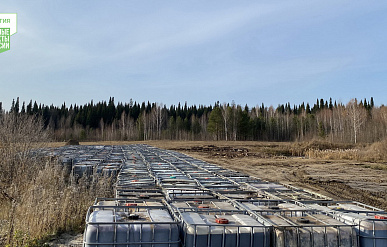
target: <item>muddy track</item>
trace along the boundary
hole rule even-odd
[[[222,157],[233,158],[243,156],[248,156],[249,152],[250,151],[246,148],[235,148],[228,146],[223,147],[219,147],[214,145],[209,145],[205,146],[195,146],[188,148],[176,148],[173,150],[180,151],[186,151],[193,152],[206,153],[211,155],[215,157]]]
[[[331,195],[334,199],[341,200],[347,200],[356,201],[382,209],[387,211],[387,194],[384,192],[372,192],[364,190],[359,189],[355,189],[348,185],[342,182],[332,181],[308,181],[302,180],[304,181],[299,181],[295,183],[300,187],[309,188],[315,191],[317,190],[327,192],[324,194]]]

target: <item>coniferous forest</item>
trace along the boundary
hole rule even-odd
[[[360,100],[353,99],[345,104],[331,100],[318,99],[313,105],[308,103],[299,105],[281,104],[276,107],[261,104],[254,107],[237,105],[233,103],[216,103],[210,106],[181,104],[168,106],[157,103],[144,102],[140,103],[131,100],[127,103],[116,102],[112,96],[109,100],[96,103],[92,101],[84,105],[68,105],[64,103],[61,107],[38,104],[36,101],[20,102],[18,98],[12,102],[11,110],[7,111],[1,110],[2,114],[18,114],[37,115],[43,118],[45,128],[50,131],[54,140],[61,141],[72,139],[77,139],[83,141],[115,141],[138,140],[213,140],[242,141],[246,140],[259,141],[306,141],[318,138],[333,142],[353,143],[364,142],[374,142],[384,139],[387,135],[387,106],[375,107],[373,98]]]

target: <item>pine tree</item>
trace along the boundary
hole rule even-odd
[[[306,114],[310,114],[311,112],[309,103],[307,103],[306,108]]]
[[[26,113],[25,104],[24,100],[23,102],[21,110],[21,113],[24,114]]]
[[[18,114],[20,109],[19,106],[19,98],[18,96],[15,104],[15,108],[14,111],[15,109],[15,114]]]
[[[329,103],[329,109],[332,110],[333,110],[332,98],[330,98]]]
[[[13,98],[10,110],[10,113],[14,113],[15,111],[15,101]]]
[[[364,102],[363,104],[365,109],[369,110],[369,109],[366,98],[365,97]]]
[[[243,140],[246,140],[248,137],[250,129],[249,126],[250,122],[250,118],[247,110],[246,109],[242,111],[242,110],[240,107],[238,110],[237,116],[238,115],[237,129],[239,134],[239,138]]]
[[[39,112],[39,108],[37,103],[35,100],[33,107],[33,111],[32,109],[33,114],[38,114]]]
[[[319,109],[321,109],[319,110],[324,109],[324,100],[322,99],[320,99],[320,104]]]
[[[26,110],[27,114],[31,115],[32,113],[32,101],[31,99],[28,105],[27,104],[27,109]]]

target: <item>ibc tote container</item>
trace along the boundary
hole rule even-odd
[[[177,168],[182,170],[184,171],[188,171],[197,170],[198,168],[194,166],[193,166],[190,164],[183,161],[178,161],[180,162],[171,162],[171,164]]]
[[[262,181],[258,179],[258,178],[246,176],[240,176],[236,177],[228,177],[228,178],[237,183],[249,183],[247,184],[254,183],[258,183]]]
[[[337,211],[343,211],[352,212],[369,214],[372,213],[383,212],[383,210],[378,208],[374,207],[358,202],[353,201],[350,201],[346,202],[341,202],[333,203],[329,203],[328,208]]]
[[[280,208],[277,206],[282,203],[283,203],[287,202],[283,200],[267,199],[261,199],[259,200],[237,200],[238,205],[242,205],[243,208],[246,208],[250,210],[258,210],[262,209],[259,207],[263,207],[265,210],[270,209],[270,207]]]
[[[72,158],[66,157],[61,157],[60,162],[61,166],[65,169],[66,169],[66,171],[70,172],[73,164],[73,162]]]
[[[149,172],[145,170],[133,169],[123,168],[125,169],[121,169],[120,174],[119,172],[118,178],[120,178],[124,180],[132,180],[138,178],[145,178],[150,179],[150,177]]]
[[[205,174],[201,173],[200,176],[198,176],[194,174],[189,174],[192,175],[198,180],[201,182],[205,183],[220,182],[231,182],[228,180],[209,173]]]
[[[87,160],[93,162],[97,163],[101,163],[105,161],[105,157],[102,157],[101,156],[97,157],[90,158]]]
[[[274,183],[264,182],[260,182],[262,183],[250,183],[249,185],[257,189],[264,191],[270,191],[285,190],[289,190],[289,189],[282,185]]]
[[[123,156],[109,156],[105,162],[116,163],[120,163],[120,164],[124,163],[125,159],[125,157]]]
[[[251,211],[260,215],[262,214],[264,215],[269,214],[267,215],[273,214],[277,212],[282,213],[290,213],[295,216],[303,216],[306,211],[312,211],[312,210],[304,208],[300,206],[290,203],[288,203],[284,201],[276,200],[237,200],[238,204],[249,211]]]
[[[188,177],[181,177],[179,178],[175,176],[170,176],[166,178],[158,178],[158,184],[163,188],[171,188],[190,189],[194,189],[198,188],[198,185],[195,180],[187,178]]]
[[[153,175],[157,178],[162,178],[174,176],[184,176],[184,174],[173,169],[169,169],[161,170],[152,169],[151,171],[152,175]]]
[[[205,171],[195,170],[194,171],[190,171],[186,172],[187,175],[193,178],[198,178],[196,179],[202,178],[203,178],[203,179],[207,177],[208,178],[214,176],[214,175],[210,173]]]
[[[180,243],[179,237],[178,222],[174,221],[165,207],[152,207],[148,206],[144,207],[132,206],[93,206],[89,208],[86,218],[86,225],[84,235],[84,247],[115,247],[121,246],[142,247],[146,246],[163,247],[179,247]]]
[[[217,173],[222,176],[227,177],[240,177],[242,176],[247,177],[249,176],[243,173],[227,169],[224,169],[217,172]]]
[[[210,210],[208,211],[214,210],[218,211],[219,210],[226,210],[230,212],[235,211],[239,211],[241,210],[235,207],[230,202],[222,200],[192,200],[190,201],[175,201],[170,203],[170,204],[175,210],[173,211],[182,210],[186,212],[191,211],[201,211]]]
[[[189,212],[179,211],[182,222],[183,238],[183,247],[231,247],[270,247],[270,231],[269,227],[265,226],[252,217],[241,212],[230,212],[230,214],[220,211],[216,214],[209,212]]]
[[[355,224],[357,233],[359,237],[359,247],[383,247],[387,246],[387,213],[373,213],[367,214],[362,211],[361,213],[349,212],[338,212],[333,216],[337,219],[347,224]]]
[[[366,215],[374,215],[378,213],[384,214],[383,210],[375,207],[358,202],[354,201],[343,201],[321,200],[317,201],[313,200],[311,201],[301,201],[297,203],[302,206],[307,208],[314,209],[326,212],[335,215],[339,213],[348,213],[352,212],[357,214]]]
[[[286,190],[268,191],[265,191],[267,195],[271,197],[272,198],[278,198],[286,200],[308,201],[309,200],[324,200],[328,199],[328,198],[321,195],[309,192],[307,192],[301,189],[297,190],[290,189]]]
[[[261,218],[269,224],[273,226],[273,246],[278,247],[320,246],[337,247],[356,247],[358,243],[354,225],[348,225],[320,212],[315,211],[281,210],[271,210],[269,211],[255,211],[256,215]]]
[[[96,167],[96,173],[99,174],[110,177],[111,176],[117,176],[118,173],[121,168],[121,165],[117,163],[101,163],[103,164],[98,164]]]
[[[205,164],[199,167],[208,172],[214,173],[218,173],[216,172],[220,171],[224,169],[218,166],[209,164]]]
[[[226,189],[224,190],[219,190],[215,192],[221,197],[225,197],[231,199],[237,199],[241,200],[246,199],[261,199],[265,197],[256,191],[240,189]]]
[[[165,196],[168,201],[179,200],[191,200],[198,199],[196,200],[211,199],[216,199],[216,198],[211,191],[198,188],[165,188],[164,191]]]
[[[142,209],[150,207],[164,208],[164,201],[166,201],[161,199],[159,200],[155,199],[149,200],[129,199],[107,198],[96,198],[96,199],[93,206],[126,206],[127,211],[134,213],[139,210]],[[108,209],[110,209],[105,207],[104,210]]]
[[[239,186],[235,184],[228,181],[220,181],[212,182],[200,181],[200,182],[204,188],[210,189],[214,191],[219,191],[236,190],[240,187]]]
[[[172,168],[172,166],[168,163],[163,162],[165,161],[160,160],[159,162],[153,161],[152,162],[149,166],[152,168],[156,168],[165,169]]]
[[[160,199],[164,198],[164,195],[159,188],[140,189],[134,188],[132,189],[116,189],[116,197],[120,199]]]
[[[128,179],[124,179],[121,177],[120,176],[116,186],[117,189],[121,189],[140,188],[154,188],[155,186],[155,182],[153,178],[149,178],[149,175],[148,178],[143,178],[133,177]]]
[[[80,178],[84,176],[88,177],[92,175],[93,175],[94,165],[90,164],[75,164],[77,165],[73,165],[72,172],[73,176]]]
[[[102,169],[102,175],[106,177],[116,177],[119,171],[120,167],[116,167],[108,166]]]

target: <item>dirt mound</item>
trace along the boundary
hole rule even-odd
[[[212,156],[217,156],[231,158],[239,157],[248,156],[249,152],[250,151],[246,148],[235,148],[227,146],[223,147],[219,147],[214,145],[209,145],[205,146],[194,146],[190,148],[178,148],[173,150],[180,151],[188,151],[195,152],[206,153]]]
[[[79,142],[79,141],[71,139],[67,141],[65,145],[67,146],[68,145],[80,145]]]
[[[292,156],[303,156],[310,150],[327,150],[346,149],[350,149],[354,147],[354,145],[352,144],[335,143],[319,140],[311,140],[313,141],[306,142],[302,142],[298,143],[296,142],[290,145],[289,150],[290,151]]]

